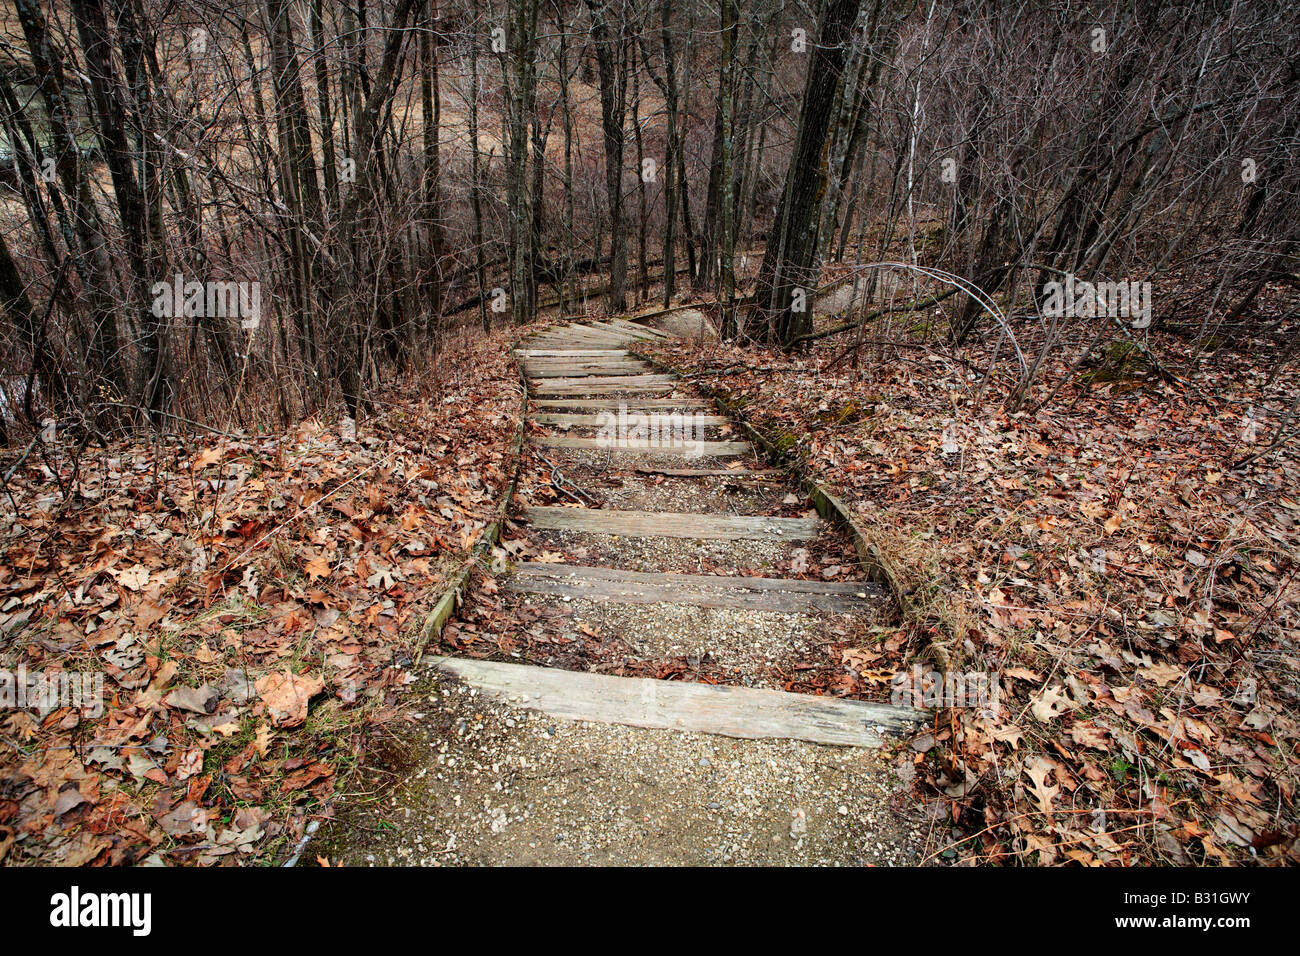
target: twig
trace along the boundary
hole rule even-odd
[[[561,473],[559,467],[552,462],[539,452],[537,456],[551,468],[550,484],[558,491],[578,501],[579,494],[589,503],[598,505],[596,499]],[[576,491],[577,495],[563,487],[566,483]]]
[[[3,480],[6,485],[13,477],[29,456],[31,452],[40,440],[39,432],[30,442],[20,457],[10,469],[3,475]]]

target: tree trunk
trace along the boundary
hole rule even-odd
[[[609,21],[611,2],[607,0],[586,0],[592,19],[592,34],[598,66],[605,161],[605,175],[611,242],[611,271],[607,295],[608,309],[612,315],[626,311],[627,243],[623,220],[622,178],[624,147],[624,122],[626,97],[625,27],[620,17],[616,36],[612,33]]]
[[[826,143],[836,92],[843,70],[847,44],[860,0],[831,0],[825,10],[811,56],[802,103],[795,146],[786,175],[786,186],[760,271],[757,306],[766,313],[768,334],[785,345],[812,330],[813,300],[818,275],[817,236],[821,203],[826,179]]]
[[[73,133],[73,111],[68,97],[63,63],[53,44],[37,0],[16,0],[16,6],[49,123],[57,177],[66,197],[72,223],[64,223],[64,241],[76,264],[88,302],[90,317],[87,370],[88,384],[104,384],[113,396],[122,399],[125,380],[122,368],[117,323],[112,293],[111,269],[100,218]]]
[[[151,277],[166,275],[167,267],[159,246],[148,234],[149,217],[143,194],[135,175],[135,157],[125,137],[128,127],[123,84],[114,67],[107,23],[101,0],[73,0],[72,8],[86,63],[93,103],[100,126],[100,139],[110,173],[124,237],[134,302],[140,324],[137,399],[157,425],[163,423],[162,413],[170,402],[166,347],[166,319],[152,315]]]
[[[473,215],[473,237],[479,300],[480,322],[485,333],[491,333],[491,323],[486,304],[485,255],[481,191],[480,152],[479,148],[478,79],[479,8],[478,0],[474,0],[471,12],[473,22],[469,53],[471,88],[469,97],[468,126],[471,155],[471,203]]]
[[[441,259],[443,242],[440,194],[441,168],[439,129],[441,118],[441,101],[438,71],[439,67],[435,30],[438,24],[437,0],[426,0],[424,26],[420,36],[420,49],[424,68],[421,72],[421,100],[423,152],[424,165],[422,198],[423,212],[422,216],[427,236],[426,267],[421,270],[430,294],[430,310],[437,319],[441,312],[441,294],[442,288]]]

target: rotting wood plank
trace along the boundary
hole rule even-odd
[[[643,341],[640,337],[632,334],[611,329],[591,326],[571,326],[560,330],[560,333],[578,338],[624,343]]]
[[[644,361],[629,354],[621,356],[565,356],[543,357],[525,357],[521,359],[526,366],[551,367],[583,367],[595,365],[612,365],[635,364],[641,366],[648,365]]]
[[[625,377],[635,375],[661,374],[651,367],[633,360],[628,361],[580,363],[576,362],[553,363],[549,362],[529,361],[521,366],[529,378],[548,377],[559,378],[566,377],[582,377],[594,374],[612,377]]]
[[[575,339],[611,343],[615,342],[624,345],[641,341],[633,336],[602,329],[568,328],[557,331],[554,335],[561,337],[569,337]]]
[[[739,516],[542,506],[523,509],[523,515],[536,529],[561,530],[627,536],[672,537],[696,539],[789,541],[810,539],[816,536],[821,526],[820,518],[789,518],[766,516]]]
[[[659,338],[642,329],[627,329],[608,322],[599,321],[592,324],[596,328],[617,335],[627,336],[643,342],[659,341]]]
[[[606,377],[618,377],[649,374],[653,371],[646,365],[639,363],[607,364],[589,366],[567,365],[546,367],[529,363],[524,367],[529,379]]]
[[[674,468],[660,468],[648,466],[637,466],[633,470],[638,473],[652,475],[661,475],[671,477],[722,477],[755,478],[759,479],[779,476],[786,473],[779,469],[718,468],[708,469]]]
[[[593,376],[584,379],[574,378],[555,378],[540,384],[545,388],[571,386],[611,386],[664,385],[671,384],[676,381],[672,376],[648,373],[625,375]]]
[[[626,350],[627,345],[640,344],[637,340],[626,338],[576,336],[566,335],[549,336],[533,340],[533,344],[537,347],[560,351],[568,351],[580,349],[598,350],[605,351]]]
[[[531,339],[532,342],[563,342],[573,344],[577,347],[595,347],[604,348],[621,347],[641,341],[630,335],[617,334],[603,330],[592,330],[569,328],[563,328],[539,334]]]
[[[886,598],[881,585],[863,582],[828,582],[735,576],[652,573],[597,567],[522,562],[515,566],[515,573],[505,578],[505,585],[511,590],[630,604],[672,603],[711,608],[747,609],[788,613],[870,611]]]
[[[537,413],[532,416],[534,421],[539,424],[576,427],[598,427],[611,421],[608,415],[572,413]],[[689,422],[696,427],[727,425],[730,420],[724,416],[705,414],[689,414]],[[634,409],[629,409],[629,414],[633,413]]]
[[[597,382],[582,382],[559,385],[552,384],[553,380],[535,383],[533,390],[536,394],[544,396],[573,396],[633,394],[650,394],[661,395],[673,392],[675,387],[672,383],[651,383],[626,385],[612,384],[604,384]]]
[[[634,364],[640,367],[646,367],[647,363],[632,356],[614,357],[593,356],[589,357],[574,356],[576,357],[552,357],[526,358],[522,360],[525,367],[581,367],[605,365],[617,365]]]
[[[824,745],[867,747],[882,747],[889,736],[911,733],[929,717],[925,711],[861,701],[754,688],[623,677],[491,661],[444,657],[431,659],[438,668],[497,700],[564,719],[713,734],[745,739],[779,738],[801,740]]]
[[[578,349],[520,348],[515,350],[515,354],[526,359],[533,358],[553,358],[557,359],[570,358],[582,359],[593,358],[605,358],[612,359],[625,358],[631,355],[630,351],[623,349]]]
[[[655,398],[651,397],[615,398],[589,398],[575,397],[570,398],[535,399],[532,404],[539,408],[558,409],[595,409],[599,410],[627,408],[630,412],[666,409],[703,410],[711,407],[696,398]]]
[[[670,339],[674,337],[668,333],[645,324],[634,322],[624,318],[613,318],[606,321],[620,328],[624,328],[650,334],[653,338],[662,339]]]
[[[617,453],[655,454],[692,457],[731,457],[747,455],[753,453],[753,445],[743,441],[672,440],[658,441],[625,438],[621,439],[592,438],[561,435],[544,435],[537,440],[545,447],[575,450],[596,450]]]
[[[662,337],[662,333],[623,319],[613,317],[600,320],[593,320],[593,325],[602,328],[608,328],[616,331],[656,338]]]

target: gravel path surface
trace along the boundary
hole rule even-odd
[[[565,721],[497,704],[430,670],[418,686],[418,716],[388,749],[389,763],[363,774],[358,793],[345,800],[337,820],[323,826],[304,855],[306,862],[322,857],[334,865],[913,865],[924,859],[930,826],[910,798],[911,753],[815,746],[791,741],[759,741]]]

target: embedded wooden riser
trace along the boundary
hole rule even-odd
[[[668,513],[556,507],[533,507],[524,510],[523,515],[535,528],[630,536],[658,536],[723,540],[767,540],[784,541],[813,539],[817,535],[821,523],[819,518],[789,518],[766,516],[724,516],[688,513]]]
[[[793,613],[825,612],[840,613],[875,609],[886,597],[880,585],[863,582],[844,583],[731,576],[639,572],[608,568],[524,562],[517,565],[504,584],[512,590],[626,604],[669,603],[711,608],[728,608]]]
[[[563,719],[712,734],[749,739],[784,738],[828,745],[875,748],[885,745],[889,736],[911,733],[929,717],[924,711],[841,698],[822,697],[755,688],[622,677],[490,661],[443,657],[434,660],[436,667],[495,699]]]

